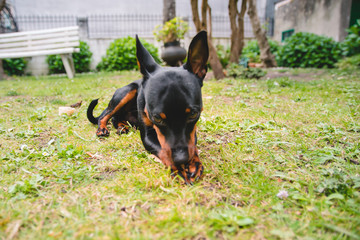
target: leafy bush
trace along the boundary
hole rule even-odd
[[[360,19],[358,19],[356,23],[348,29],[346,30],[348,33],[348,34],[344,41],[341,43],[341,47],[343,51],[343,55],[346,56],[352,56],[358,54],[360,54]]]
[[[260,68],[245,68],[243,72],[242,73],[242,77],[248,79],[258,79],[266,75],[266,72]]]
[[[254,62],[258,63],[261,62],[260,57],[260,48],[259,48],[257,40],[253,40],[248,42],[247,43],[244,48],[243,48],[241,57],[244,58],[244,57],[248,58],[250,62]],[[268,40],[269,44],[271,53],[275,55],[275,57],[277,57],[277,53],[280,47],[279,43],[276,41],[269,39]]]
[[[3,66],[4,72],[8,75],[24,75],[25,70],[27,65],[27,61],[25,59],[21,58],[15,58],[13,59],[3,59]]]
[[[242,72],[244,69],[245,68],[235,63],[232,63],[232,65],[231,63],[227,69],[227,75],[230,77],[237,78],[241,76]]]
[[[226,48],[222,45],[216,45],[217,54],[224,69],[227,65],[228,65],[230,56],[230,49],[229,47],[225,49]]]
[[[325,67],[330,68],[334,67],[334,64],[338,61],[341,56],[340,44],[329,37],[321,36],[311,33],[299,32],[286,39],[285,43],[282,48],[279,49],[278,56],[278,65],[286,67],[317,68],[323,68]]]
[[[264,71],[260,68],[245,68],[240,65],[233,63],[229,66],[228,71],[228,76],[230,76],[234,78],[256,79],[258,79],[266,75],[266,72]]]
[[[353,70],[360,69],[360,54],[354,56],[345,58],[341,60],[337,63],[336,62],[336,67],[337,67],[343,70]]]
[[[89,72],[90,70],[90,66],[92,54],[88,45],[86,42],[80,41],[80,52],[76,52],[72,54],[75,70],[78,73],[85,72]],[[65,71],[62,60],[60,55],[49,55],[46,60],[48,64],[49,68],[49,73],[52,74],[61,73],[65,73]]]
[[[102,58],[102,61],[96,66],[97,70],[102,71],[109,71],[130,70],[137,69],[136,50],[136,43],[135,38],[128,37],[117,39],[112,42],[107,50],[106,56]],[[149,52],[153,57],[156,62],[160,63],[160,60],[158,56],[158,49],[153,45],[143,40],[140,40],[144,46]]]

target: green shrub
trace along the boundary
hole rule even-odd
[[[347,57],[343,59],[336,63],[336,67],[343,70],[353,70],[360,69],[360,54],[350,57]]]
[[[334,64],[340,59],[341,55],[340,44],[329,37],[321,36],[311,33],[299,32],[286,39],[285,44],[279,49],[278,56],[278,66],[290,67],[313,68],[323,68],[325,67],[330,68],[334,67]]]
[[[226,48],[222,45],[216,45],[217,54],[221,63],[224,69],[227,65],[228,65],[230,56],[230,48],[228,47]]]
[[[89,72],[90,70],[90,66],[92,54],[88,45],[86,42],[80,41],[80,52],[76,52],[72,54],[75,70],[78,73],[85,72]],[[61,73],[65,73],[65,70],[60,55],[49,55],[46,60],[48,64],[49,68],[49,73],[52,74]]]
[[[264,71],[260,68],[245,68],[240,65],[239,65],[235,63],[231,63],[227,70],[228,76],[235,78],[255,79],[258,79],[266,75],[266,72]]]
[[[107,50],[106,55],[102,60],[97,66],[97,70],[102,71],[109,71],[132,70],[138,68],[137,64],[136,55],[136,43],[135,38],[129,37],[117,39],[112,42]],[[153,45],[143,40],[140,40],[144,46],[154,58],[156,62],[160,63],[160,60],[158,56],[158,49]]]
[[[260,57],[260,48],[259,48],[257,40],[252,40],[248,42],[247,43],[244,48],[243,48],[241,57],[244,58],[248,58],[250,62],[254,62],[259,63],[261,62]],[[276,58],[277,56],[278,51],[280,47],[280,46],[278,42],[270,39],[268,39],[269,44],[271,53],[275,55]]]
[[[27,61],[25,59],[21,58],[15,58],[11,59],[7,58],[8,59],[3,59],[3,66],[4,72],[8,75],[24,75],[25,70],[27,65]]]
[[[227,69],[227,74],[229,77],[238,78],[241,76],[242,72],[245,68],[235,63],[231,63]]]
[[[357,24],[352,25],[349,29],[345,30],[349,33],[345,39],[341,44],[341,46],[343,53],[344,56],[352,56],[360,53],[360,19],[358,19],[356,23]]]

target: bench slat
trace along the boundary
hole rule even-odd
[[[37,56],[52,55],[63,54],[67,54],[80,51],[78,50],[80,49],[72,48],[63,48],[59,49],[47,50],[40,51],[24,52],[6,53],[0,53],[0,59],[7,58],[11,58],[30,57]]]
[[[21,36],[30,35],[35,35],[39,34],[40,35],[50,33],[65,32],[70,31],[74,31],[72,30],[78,31],[79,27],[77,26],[71,26],[73,27],[68,27],[49,29],[32,31],[18,32],[12,33],[0,34],[0,39],[4,38],[8,38]]]
[[[22,47],[31,46],[36,46],[43,45],[41,46],[53,45],[70,42],[76,42],[79,46],[79,43],[78,43],[80,39],[78,36],[72,36],[72,37],[52,38],[37,40],[33,40],[33,39],[25,41],[18,42],[0,43],[0,50],[4,50],[17,47],[22,48]]]
[[[24,35],[8,38],[1,38],[1,36],[6,35],[8,34],[0,34],[0,43],[18,42],[25,41],[30,39],[37,40],[53,38],[57,38],[68,37],[78,36],[80,34],[76,31],[72,31],[70,32],[65,32],[67,33],[61,32],[55,33],[51,33],[40,35],[28,35],[30,34]]]
[[[40,45],[34,46],[18,47],[14,48],[0,49],[0,53],[6,53],[21,52],[25,52],[43,50],[61,48],[65,48],[72,47],[74,48],[79,46],[79,42],[70,42],[68,43],[64,43],[48,45]]]

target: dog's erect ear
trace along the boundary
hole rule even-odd
[[[193,39],[189,46],[187,62],[184,66],[184,68],[198,76],[201,80],[205,77],[207,70],[207,66],[206,66],[209,54],[207,35],[206,31],[200,31]]]
[[[148,51],[146,49],[141,43],[137,35],[136,36],[136,47],[137,51],[136,54],[139,67],[141,72],[145,78],[149,77],[149,75],[155,71],[159,66],[155,61]]]

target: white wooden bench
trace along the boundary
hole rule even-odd
[[[60,54],[61,56],[64,67],[69,78],[73,78],[75,74],[75,69],[71,53],[79,51],[79,26],[73,26],[71,27],[67,27],[52,29],[11,33],[0,34],[0,59],[9,58],[14,58],[29,57]]]

